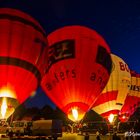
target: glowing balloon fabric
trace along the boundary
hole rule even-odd
[[[80,26],[68,26],[59,29],[53,32],[48,36],[49,50],[48,70],[42,81],[42,86],[48,96],[55,104],[67,114],[70,119],[74,121],[82,119],[85,114],[92,106],[96,98],[100,93],[103,89],[107,82],[110,74],[112,62],[110,56],[110,50],[108,46],[101,36],[96,32],[86,27]]]
[[[45,66],[46,68],[45,58],[47,50],[46,49],[46,39],[44,31],[40,25],[33,18],[26,14],[20,11],[14,9],[6,8],[1,8],[0,11],[0,97],[4,96],[9,97],[7,94],[10,91],[12,95],[12,98],[17,98],[20,103],[24,102],[31,94],[37,87],[39,83],[44,72]],[[3,89],[4,91],[5,94],[3,94]]]
[[[131,71],[131,86],[129,92],[127,96],[124,104],[120,112],[119,113],[119,118],[121,122],[124,122],[128,120],[129,118],[135,111],[140,104],[140,74],[136,73],[135,71]]]
[[[130,71],[126,63],[119,57],[113,54],[111,54],[112,62],[113,60],[112,72],[110,76],[109,80],[101,95],[99,97],[94,104],[92,109],[103,117],[108,119],[109,115],[112,114],[116,116],[119,112],[121,110],[122,106],[123,105],[127,95],[129,91],[131,79]]]

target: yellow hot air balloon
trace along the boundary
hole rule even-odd
[[[103,93],[99,96],[94,104],[92,109],[103,117],[107,119],[111,122],[113,122],[115,117],[116,116],[117,116],[123,105],[129,90],[130,86],[131,76],[130,71],[127,64],[119,57],[113,54],[111,54],[111,57],[113,62],[112,71],[108,82],[106,86],[102,92]]]

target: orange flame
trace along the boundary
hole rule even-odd
[[[114,119],[114,115],[112,114],[110,114],[108,118],[109,122],[112,123],[113,123]]]
[[[77,122],[83,119],[83,118],[85,114],[85,112],[81,110],[81,109],[77,107],[72,107],[74,108],[71,108],[68,114],[68,118],[73,121],[76,122]]]
[[[5,96],[2,100],[1,111],[2,118],[4,119],[6,114],[7,108],[7,101]]]

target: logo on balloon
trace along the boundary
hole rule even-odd
[[[137,91],[139,92],[140,90],[140,86],[135,85],[131,85],[131,86],[130,90]]]
[[[52,65],[57,62],[64,59],[75,58],[75,41],[73,40],[65,40],[58,42],[49,47],[49,53],[48,51],[49,56],[48,63],[48,70],[51,66]]]

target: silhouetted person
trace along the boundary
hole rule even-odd
[[[134,132],[136,133],[140,133],[140,119],[138,120],[137,121],[134,126]],[[140,136],[135,136],[135,140],[140,140]]]
[[[116,135],[118,134],[116,133],[114,133],[113,136],[113,140],[120,140],[120,137]]]
[[[89,134],[86,132],[85,136],[85,140],[89,140]]]
[[[13,131],[11,129],[8,134],[8,135],[11,139],[13,136]]]
[[[96,140],[101,140],[99,134],[97,137],[96,135]]]
[[[139,120],[137,120],[136,124],[135,122],[134,130],[135,132],[140,133],[140,118]]]
[[[98,130],[96,133],[96,140],[100,140],[100,134]]]
[[[53,140],[57,140],[58,137],[56,133],[53,135]]]

